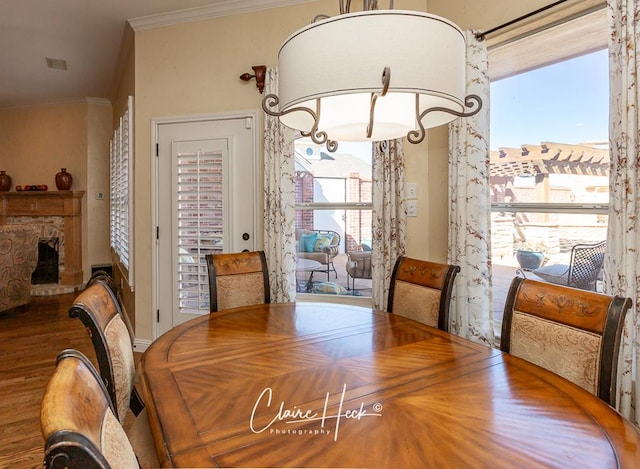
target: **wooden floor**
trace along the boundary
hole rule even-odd
[[[77,294],[64,295],[34,297],[24,310],[13,310],[0,313],[0,468],[29,468],[42,467],[43,442],[40,430],[40,404],[46,384],[55,366],[55,360],[58,353],[66,348],[74,348],[84,353],[96,364],[95,355],[89,336],[79,320],[67,317],[67,311]]]

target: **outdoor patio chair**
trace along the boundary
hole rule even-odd
[[[347,277],[347,288],[350,289],[355,296],[355,278],[364,279],[372,279],[371,259],[372,251],[368,251],[352,251],[347,253],[348,261],[346,265]],[[351,279],[351,287],[349,288],[349,279]]]
[[[540,268],[533,270],[532,273],[543,280],[551,283],[568,286],[584,290],[596,291],[597,282],[603,265],[606,246],[606,240],[595,244],[577,244],[572,247],[570,260],[569,264],[556,264],[546,265]]]

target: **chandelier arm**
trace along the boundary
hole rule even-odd
[[[311,109],[300,106],[291,108],[281,112],[269,109],[276,106],[279,104],[279,99],[277,95],[273,94],[268,94],[263,98],[262,107],[265,113],[278,118],[293,112],[298,112],[300,111],[308,113],[314,120],[311,130],[307,132],[300,132],[305,137],[310,137],[313,142],[320,145],[326,145],[328,152],[335,152],[338,147],[338,141],[330,140],[326,132],[317,130],[320,118],[320,99],[316,99],[316,105],[317,107],[315,112]]]
[[[483,103],[482,99],[478,95],[472,94],[465,97],[465,107],[472,109],[466,112],[461,112],[442,107],[433,107],[427,109],[418,115],[419,97],[420,96],[416,95],[416,110],[417,120],[420,130],[413,130],[407,133],[407,139],[410,143],[415,144],[422,142],[426,135],[426,131],[422,123],[422,120],[428,113],[436,111],[443,112],[454,115],[458,117],[470,117],[478,113],[482,107]]]
[[[377,92],[371,93],[371,97],[369,118],[369,122],[367,126],[366,133],[366,138],[371,138],[373,130],[374,118],[374,114],[376,102],[378,97],[380,96],[384,97],[387,93],[388,89],[390,85],[390,76],[391,74],[390,67],[386,66],[388,67],[384,67],[382,75],[382,83],[383,87],[381,92]]]

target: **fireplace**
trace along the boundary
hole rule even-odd
[[[31,281],[31,285],[50,284],[57,284],[59,281],[59,264],[60,242],[58,237],[39,238],[38,249],[38,259],[36,268],[32,274]]]
[[[84,195],[84,191],[53,191],[13,192],[0,192],[0,224],[34,224],[42,226],[41,238],[58,238],[57,247],[58,264],[57,280],[52,284],[56,288],[48,289],[46,285],[33,285],[38,288],[43,287],[48,291],[55,291],[47,294],[59,294],[61,289],[73,291],[83,287],[82,250],[82,227],[81,201]],[[51,255],[51,250],[46,247],[38,247],[46,252]],[[54,273],[48,273],[52,278]]]

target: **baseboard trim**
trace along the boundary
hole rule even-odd
[[[145,352],[150,345],[151,345],[152,341],[148,340],[139,339],[135,339],[134,342],[134,351],[137,352],[141,353]]]

